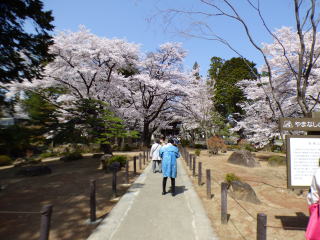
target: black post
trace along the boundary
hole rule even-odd
[[[134,174],[136,174],[137,173],[136,168],[136,164],[137,156],[134,156],[133,158],[134,164],[133,168],[134,166]]]
[[[96,180],[91,180],[90,183],[90,222],[95,222],[96,220]]]
[[[117,197],[117,169],[115,168],[113,169],[112,170],[112,188],[113,196],[116,197]]]
[[[193,177],[197,176],[196,175],[195,173],[196,171],[196,157],[197,156],[193,155],[193,167],[192,165]]]
[[[145,166],[146,158],[146,151],[144,149],[143,154],[143,163]]]
[[[41,216],[40,231],[40,240],[48,240],[49,238],[50,227],[52,211],[53,205],[46,205],[42,208],[41,212]]]
[[[128,184],[129,184],[129,162],[127,159],[125,167],[125,183]]]
[[[192,156],[194,155],[190,154],[189,157],[188,162],[189,160],[189,169],[191,172],[192,168]]]
[[[142,155],[140,152],[139,157],[139,168],[141,171],[142,167]]]
[[[149,155],[150,153],[148,149],[146,153],[147,153],[147,157],[146,155],[147,159],[147,162],[149,162]]]
[[[266,240],[267,238],[267,217],[266,215],[262,213],[258,213],[257,216],[257,240]]]
[[[221,184],[221,222],[222,224],[226,224],[227,222],[227,188],[228,184],[223,182]]]
[[[207,194],[207,198],[210,199],[211,199],[211,171],[210,169],[206,169],[206,178]]]
[[[198,162],[198,185],[200,186],[202,183],[202,162]]]

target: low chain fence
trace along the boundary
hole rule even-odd
[[[53,205],[44,205],[40,211],[10,211],[0,210],[0,214],[33,214],[41,216],[40,221],[40,235],[39,240],[47,240],[49,239],[52,214],[54,214]],[[89,194],[90,202],[89,200],[90,209],[89,213],[90,223],[93,223],[97,221],[96,210],[97,210],[96,195],[97,190],[96,187],[96,180],[91,180],[89,186]],[[137,156],[133,156],[133,164],[132,168],[133,176],[138,176],[137,165],[138,164],[140,170],[150,161],[149,156],[149,151],[147,150],[141,153]],[[121,167],[117,164],[109,166],[112,173],[112,183],[111,181],[112,189],[112,193],[113,197],[117,197],[117,193],[118,181],[117,173]],[[130,171],[129,166],[129,160],[127,160],[125,165],[124,180],[124,184],[129,184]]]
[[[190,153],[187,149],[182,147],[180,149],[181,153],[186,165],[189,169],[193,177],[198,177],[197,182],[199,186],[206,185],[206,195],[208,200],[212,198],[211,188],[212,188],[211,184],[214,183],[221,186],[221,201],[220,205],[221,213],[220,211],[221,219],[221,224],[226,224],[230,221],[234,228],[241,237],[242,239],[247,240],[247,239],[237,226],[233,220],[228,218],[228,211],[227,204],[228,196],[251,218],[255,221],[256,225],[257,233],[256,240],[267,240],[267,228],[276,228],[283,229],[283,227],[277,226],[267,225],[267,215],[263,213],[257,213],[257,216],[252,215],[239,201],[230,195],[227,194],[228,190],[228,184],[224,182],[219,182],[212,177],[211,173],[211,169],[206,169],[205,172],[206,173],[205,184],[203,184],[202,179],[202,163],[199,161],[197,165],[197,159],[195,155]],[[280,189],[287,190],[287,189],[280,186],[275,186],[271,184],[260,181],[248,180],[254,182],[264,184],[274,188]],[[290,227],[286,227],[286,230],[305,230],[305,228]]]

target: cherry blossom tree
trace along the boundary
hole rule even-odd
[[[263,69],[264,73],[264,78],[257,77],[257,81],[251,85],[247,82],[247,87],[253,91],[261,93],[258,98],[253,97],[253,93],[248,93],[248,97],[251,98],[251,109],[246,109],[249,118],[252,109],[251,116],[255,116],[254,120],[255,124],[248,126],[243,123],[242,127],[252,130],[246,133],[261,132],[255,137],[248,135],[249,138],[253,139],[258,145],[265,145],[267,141],[266,136],[272,137],[274,131],[267,127],[278,123],[280,117],[288,117],[296,115],[307,116],[313,111],[317,109],[319,101],[318,89],[311,86],[317,86],[313,79],[313,75],[317,73],[317,62],[320,53],[318,47],[318,35],[317,31],[319,23],[319,0],[313,0],[306,1],[300,0],[293,0],[293,12],[295,20],[295,33],[284,38],[281,33],[285,34],[285,30],[273,32],[267,24],[263,14],[262,4],[260,0],[233,1],[229,0],[214,1],[212,0],[199,0],[197,5],[192,8],[178,9],[168,9],[163,11],[165,18],[169,20],[169,24],[178,19],[184,22],[191,19],[190,25],[183,24],[189,26],[184,30],[179,30],[185,35],[198,38],[220,42],[243,58],[242,54],[235,48],[234,48],[229,40],[222,37],[221,33],[215,32],[212,24],[215,18],[225,18],[232,21],[241,26],[250,44],[260,53],[264,60],[265,64]],[[246,13],[251,10],[256,13],[257,19],[256,23],[260,22],[261,26],[260,31],[265,30],[274,40],[274,46],[263,46],[256,40],[256,36],[252,30],[238,4],[247,4]],[[291,97],[285,100],[279,89],[286,90],[285,95]],[[260,103],[261,115],[256,111],[258,102]],[[292,79],[292,81],[279,81],[280,77],[287,79]],[[278,58],[269,56],[275,54],[276,50],[278,53]],[[265,136],[259,144],[259,136]],[[287,89],[291,89],[292,93],[288,93]],[[261,98],[264,102],[256,101]],[[287,72],[280,72],[285,68]],[[293,89],[290,84],[295,84]],[[277,61],[283,65],[276,64]],[[315,90],[315,94],[310,93]],[[299,109],[295,109],[297,104]],[[291,108],[291,112],[286,110]],[[286,43],[288,42],[292,43],[292,45]],[[257,85],[256,89],[253,85]],[[254,106],[256,110],[252,110]]]
[[[40,89],[52,87],[61,89],[60,94],[52,97],[42,96],[54,104],[60,112],[60,121],[64,122],[75,117],[79,119],[90,115],[90,122],[101,122],[97,120],[93,121],[99,114],[99,105],[103,110],[107,106],[98,102],[107,103],[109,109],[125,120],[128,128],[141,130],[144,144],[149,146],[151,134],[165,126],[176,118],[176,112],[180,103],[187,94],[190,74],[184,71],[182,65],[186,52],[179,43],[166,43],[161,45],[157,51],[141,56],[138,45],[129,43],[123,40],[102,38],[91,33],[82,26],[78,32],[60,32],[55,38],[51,51],[57,58],[46,66],[43,79],[30,82],[26,81],[19,85],[15,84],[10,84],[10,92],[6,95],[10,97],[20,91],[29,90],[40,94]]]
[[[108,103],[109,110],[115,112],[114,106],[119,105],[125,98],[125,90],[123,87],[123,83],[126,77],[122,73],[124,69],[130,69],[139,62],[139,46],[120,39],[111,39],[99,37],[91,33],[85,27],[81,26],[79,32],[61,32],[54,37],[54,43],[49,52],[56,56],[54,61],[48,64],[45,68],[43,79],[34,79],[31,83],[27,80],[20,84],[12,83],[7,88],[11,90],[6,94],[9,98],[22,91],[28,90],[38,94],[56,106],[59,112],[60,122],[65,122],[70,120],[76,118],[78,123],[82,118],[93,114],[97,117],[107,105],[98,103]],[[43,89],[54,88],[62,89],[59,93],[48,96],[41,94]],[[81,108],[86,114],[79,112]],[[94,105],[94,109],[90,108]]]
[[[60,86],[68,90],[55,101],[63,101],[70,102],[81,99],[95,99],[111,103],[117,100],[122,95],[121,83],[125,77],[122,74],[120,70],[131,66],[137,64],[139,57],[139,46],[119,39],[111,39],[99,37],[93,34],[81,25],[79,32],[61,32],[54,37],[54,44],[49,51],[56,56],[55,60],[47,65],[44,72],[45,78],[40,80],[36,79],[29,83],[26,81],[22,84],[10,85],[11,89],[10,94],[15,94],[15,90],[46,88],[54,86]]]
[[[188,96],[186,97],[184,102],[181,103],[183,106],[184,111],[181,118],[182,122],[182,127],[184,131],[190,132],[198,130],[204,135],[207,143],[208,138],[212,136],[216,127],[213,120],[214,108],[212,98],[213,97],[212,92],[206,82],[201,79],[191,83],[189,86]]]
[[[264,65],[261,70],[272,76],[272,84],[271,86],[269,76],[264,76],[255,81],[244,80],[239,83],[249,101],[241,105],[246,110],[246,117],[238,125],[235,129],[245,128],[250,140],[261,147],[280,134],[278,127],[278,119],[281,117],[293,117],[306,116],[312,111],[320,111],[319,101],[320,91],[320,65],[318,59],[320,51],[320,47],[319,32],[316,36],[316,41],[313,41],[313,32],[304,33],[305,51],[303,62],[305,68],[302,70],[306,72],[312,58],[312,66],[309,73],[303,73],[301,78],[297,77],[300,67],[300,60],[301,48],[299,36],[292,28],[284,27],[273,33],[277,37],[272,44],[264,44],[263,50],[267,57],[271,71],[269,74],[268,70],[268,66]],[[305,82],[302,85],[301,81]],[[284,55],[284,48],[286,51]]]
[[[190,74],[183,71],[182,66],[183,60],[186,55],[186,52],[179,43],[165,43],[160,46],[158,50],[147,54],[140,64],[139,69],[139,73],[128,78],[125,85],[129,96],[129,104],[123,107],[122,111],[125,119],[131,119],[131,122],[141,129],[144,145],[148,146],[150,144],[151,134],[160,129],[176,118],[176,111],[178,107],[178,103],[183,101],[184,97],[187,96],[187,92]]]

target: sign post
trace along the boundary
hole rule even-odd
[[[287,131],[306,131],[309,135],[286,135],[287,160],[287,182],[288,188],[309,188],[311,183],[313,174],[315,170],[319,167],[320,151],[320,117],[312,113],[313,118],[280,118],[279,125],[280,131],[286,130]]]

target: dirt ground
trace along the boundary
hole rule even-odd
[[[112,174],[106,174],[99,168],[100,160],[92,158],[88,156],[81,160],[66,163],[59,161],[47,161],[42,163],[51,167],[52,173],[48,175],[31,177],[17,177],[15,174],[18,169],[11,167],[4,167],[0,168],[0,182],[4,189],[0,191],[0,239],[5,240],[35,240],[39,239],[40,221],[40,211],[43,205],[49,204],[53,204],[53,210],[50,235],[50,240],[81,240],[86,239],[97,226],[97,224],[89,224],[89,206],[90,180],[95,179],[96,181],[97,218],[101,219],[106,216],[117,202],[113,197],[111,188]],[[129,161],[130,183],[136,178],[133,173],[133,161]],[[119,196],[123,195],[129,187],[124,185],[119,185],[117,190]],[[124,183],[124,169],[118,175],[117,181],[120,184]],[[131,157],[139,154],[139,152],[117,153],[118,154],[127,155]],[[138,161],[137,169],[140,173]]]
[[[197,177],[192,177],[195,188],[202,201],[214,228],[219,236],[221,240],[255,240],[256,236],[257,220],[256,222],[257,213],[263,213],[267,215],[267,240],[303,240],[306,226],[308,221],[308,214],[306,198],[306,190],[301,193],[287,188],[286,166],[282,166],[272,167],[267,164],[266,159],[275,153],[260,152],[255,154],[255,158],[260,162],[261,167],[253,168],[249,168],[232,164],[226,161],[232,152],[222,153],[209,157],[208,151],[202,150],[200,155],[196,160],[202,162],[202,185],[198,187],[198,182]],[[228,209],[229,219],[227,224],[221,224],[220,206],[221,206],[221,185],[227,173],[233,173],[240,177],[241,180],[251,185],[262,204],[256,204],[250,203],[240,200],[235,200],[228,195]],[[211,169],[211,177],[213,178],[211,183],[212,199],[207,199],[206,194],[205,173],[206,169]],[[187,170],[191,176],[191,171]],[[194,151],[190,150],[191,154]]]

